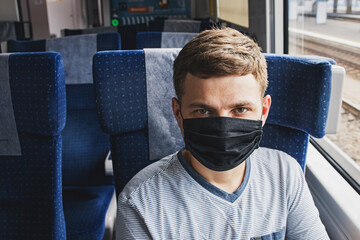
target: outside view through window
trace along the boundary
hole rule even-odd
[[[355,161],[360,165],[360,116],[359,112],[360,100],[360,0],[330,0],[326,1],[306,0],[289,0],[289,54],[305,55],[316,55],[333,58],[338,65],[344,67],[346,71],[346,76],[344,86],[340,127],[336,135],[326,135],[330,139]]]

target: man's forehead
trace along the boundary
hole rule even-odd
[[[224,106],[232,105],[238,105],[253,104],[257,103],[262,96],[259,84],[251,74],[243,76],[234,75],[221,77],[216,77],[206,78],[206,79],[191,75],[187,75],[185,82],[185,86],[183,98],[186,98],[187,104],[203,104],[211,106],[220,104]]]
[[[216,76],[196,75],[190,74],[192,73],[187,73],[183,83],[183,87],[184,91],[187,88],[191,90],[198,90],[194,87],[200,88],[198,87],[205,87],[214,86],[223,89],[227,90],[236,89],[236,87],[249,88],[257,88],[261,93],[261,86],[259,82],[255,78],[253,74],[239,75],[233,74],[235,75]]]

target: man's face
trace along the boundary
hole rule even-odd
[[[181,112],[184,119],[191,118],[214,117],[226,117],[241,118],[255,120],[263,120],[263,125],[268,115],[271,102],[271,99],[269,95],[262,98],[261,89],[258,83],[252,74],[250,74],[243,76],[235,75],[220,77],[201,78],[188,73],[185,79],[184,86],[184,94],[181,101]],[[175,97],[172,101],[173,110],[179,126],[183,132],[182,123],[182,119],[180,113],[180,106]]]

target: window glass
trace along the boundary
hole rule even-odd
[[[360,165],[360,116],[359,112],[360,100],[360,1],[356,0],[288,0],[289,10],[289,54],[306,55],[318,55],[333,58],[337,63],[337,65],[344,67],[346,71],[346,76],[344,84],[340,126],[337,134],[328,134],[327,137],[332,141],[358,164]]]

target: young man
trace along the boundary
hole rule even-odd
[[[176,153],[162,159],[139,172],[127,185],[119,196],[116,232],[117,239],[290,239],[329,239],[320,219],[299,164],[287,154],[276,150],[258,147],[261,138],[262,128],[267,118],[271,103],[271,96],[264,96],[267,85],[266,62],[258,47],[252,40],[235,30],[227,28],[205,31],[191,41],[182,49],[174,63],[174,83],[177,99],[171,99],[174,114],[185,141],[185,148]]]

